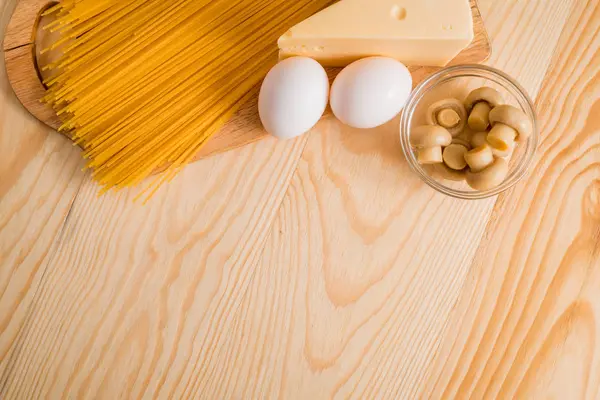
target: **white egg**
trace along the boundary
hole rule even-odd
[[[325,69],[315,60],[304,57],[294,57],[285,60],[276,65],[267,75],[262,85],[259,98],[259,115],[265,130],[272,135],[281,139],[289,139],[302,135],[315,126],[324,113],[327,106],[329,93],[329,81]]]
[[[347,125],[361,129],[373,128],[387,123],[400,113],[407,101],[412,89],[412,77],[405,65],[394,59],[382,57],[371,57],[354,62],[340,72],[332,86],[330,103],[334,114],[338,119]]]

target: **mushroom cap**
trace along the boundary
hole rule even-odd
[[[508,174],[509,168],[508,161],[502,158],[496,158],[492,164],[486,168],[478,172],[468,171],[466,173],[466,179],[469,186],[476,190],[482,191],[489,190],[498,186],[502,183]]]
[[[440,126],[432,125],[422,125],[412,129],[410,136],[411,145],[417,148],[422,148],[442,146],[448,146],[452,141],[452,136],[448,131],[448,130]]]
[[[441,125],[437,115],[444,110],[453,110],[458,115],[459,119],[458,123],[455,126],[446,128],[452,134],[450,135],[455,136],[461,133],[465,129],[468,117],[467,112],[462,102],[454,98],[447,98],[433,103],[428,109],[426,115],[426,122],[430,125]]]
[[[521,109],[508,105],[502,105],[494,108],[490,113],[490,122],[493,126],[499,123],[509,126],[518,132],[518,140],[524,140],[530,137],[533,133],[533,125],[531,119]]]
[[[497,107],[505,103],[503,96],[496,90],[492,88],[488,87],[482,87],[471,92],[467,97],[464,103],[465,108],[469,112],[473,109],[474,105],[480,102],[486,102],[493,108]]]

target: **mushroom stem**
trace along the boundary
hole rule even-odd
[[[517,139],[520,141],[526,141],[533,133],[533,124],[532,122],[525,112],[518,108],[508,105],[504,105],[493,108],[489,116],[491,125],[496,126],[498,124],[502,124],[513,128],[517,133]]]
[[[496,123],[490,132],[487,137],[487,141],[492,148],[494,155],[498,157],[505,157],[509,155],[513,148],[515,144],[515,140],[517,136],[517,131],[510,127],[506,125],[500,123]]]
[[[484,169],[490,165],[494,161],[494,157],[491,148],[487,145],[483,145],[472,150],[468,152],[464,155],[465,160],[473,172],[476,172]]]
[[[458,135],[463,131],[466,126],[468,117],[467,112],[462,102],[454,98],[448,98],[436,102],[428,108],[426,116],[426,122],[430,125],[437,125],[447,129],[453,137]]]
[[[476,103],[469,117],[468,122],[469,127],[475,131],[486,131],[490,124],[489,115],[492,109],[490,105],[486,102],[482,102]]]
[[[461,121],[459,114],[455,110],[451,109],[443,109],[438,113],[437,118],[439,125],[443,127],[448,129],[455,128]]]
[[[417,158],[419,163],[423,165],[434,164],[442,163],[443,161],[442,146],[438,146],[436,147],[430,147],[418,149],[417,154]]]
[[[448,130],[440,126],[432,125],[423,125],[412,129],[410,137],[411,144],[417,149],[417,159],[420,164],[430,164],[443,163],[442,147],[450,145],[452,141],[452,137]]]

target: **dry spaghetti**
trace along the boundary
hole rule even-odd
[[[329,4],[330,0],[66,0],[49,9],[45,14],[55,14],[57,19],[46,28],[60,33],[61,37],[49,50],[59,48],[64,54],[60,59],[47,67],[53,74],[45,80],[48,90],[44,100],[54,108],[63,122],[60,128],[82,147],[94,177],[103,187],[103,191],[137,185],[159,168],[167,168],[167,172],[157,181],[152,190],[175,175],[223,125],[252,94],[254,89],[277,58],[276,39],[290,27]]]

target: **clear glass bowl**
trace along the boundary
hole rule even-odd
[[[528,172],[534,158],[538,145],[538,128],[534,105],[523,87],[508,75],[496,69],[481,65],[460,65],[443,69],[427,78],[414,90],[405,107],[400,124],[400,132],[402,148],[410,166],[422,179],[426,183],[437,191],[452,197],[469,200],[482,199],[497,195],[509,189],[519,182]],[[418,163],[415,152],[410,143],[410,137],[412,128],[425,123],[425,112],[429,106],[438,100],[450,97],[454,97],[462,101],[473,90],[483,86],[488,86],[494,88],[504,95],[506,103],[522,109],[532,119],[534,131],[530,138],[525,142],[520,142],[511,156],[509,164],[510,168],[507,177],[498,187],[485,191],[477,191],[470,188],[465,181],[459,182],[447,180],[432,166],[423,166]]]

